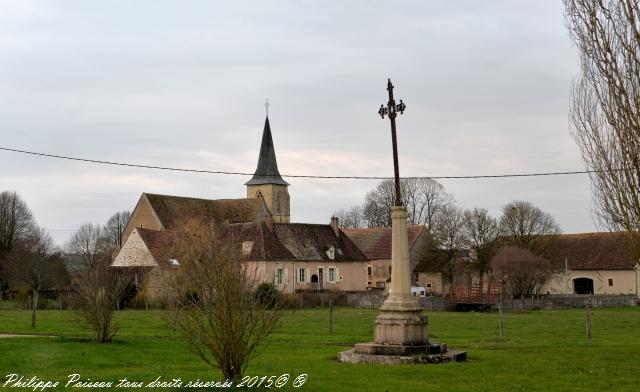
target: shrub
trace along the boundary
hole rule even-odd
[[[254,297],[257,302],[261,305],[266,307],[271,308],[276,304],[278,299],[279,293],[277,289],[273,283],[264,282],[259,284],[257,288],[254,293]]]

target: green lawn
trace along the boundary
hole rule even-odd
[[[248,374],[262,376],[308,373],[309,379],[301,390],[314,391],[593,391],[599,390],[640,391],[640,308],[593,309],[591,314],[593,343],[587,344],[584,334],[584,310],[538,311],[505,315],[505,342],[498,340],[497,315],[493,313],[459,313],[429,312],[430,338],[468,351],[468,363],[429,365],[389,366],[343,364],[336,361],[336,354],[358,342],[371,341],[376,311],[344,308],[335,310],[334,336],[328,336],[328,313],[326,309],[295,311],[286,314],[281,328],[270,337],[250,366]],[[55,335],[60,337],[14,338],[0,339],[0,390],[27,391],[32,389],[2,388],[6,374],[18,373],[43,379],[65,381],[68,374],[79,373],[83,379],[113,381],[126,377],[130,380],[150,382],[159,376],[187,380],[220,378],[219,372],[209,369],[191,353],[180,339],[173,337],[158,311],[123,311],[117,313],[117,321],[121,328],[114,343],[102,345],[87,341],[89,335],[72,322],[68,311],[39,311],[39,327],[34,331],[29,328],[30,312],[21,310],[0,310],[0,333],[31,333]]]

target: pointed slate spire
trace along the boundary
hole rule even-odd
[[[257,168],[252,179],[244,185],[260,185],[265,184],[290,185],[285,181],[283,180],[278,170],[275,152],[268,116],[265,121],[259,157]]]

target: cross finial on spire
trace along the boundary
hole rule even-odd
[[[266,115],[268,118],[269,106],[270,106],[268,98],[266,100],[265,98],[265,103]]]

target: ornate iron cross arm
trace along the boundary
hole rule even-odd
[[[402,115],[406,107],[406,106],[401,99],[399,104],[396,104],[393,95],[393,91],[394,87],[389,78],[388,81],[387,88],[389,96],[389,100],[386,107],[382,104],[378,112],[384,120],[385,115],[388,116],[391,124],[392,142],[393,149],[395,189],[395,201],[394,205],[398,206],[402,206],[402,201],[400,189],[400,183],[399,168],[397,147],[396,126],[395,119],[398,112]]]
[[[398,112],[402,115],[406,107],[402,99],[401,99],[399,104],[396,104],[393,95],[393,89],[394,87],[391,82],[389,78],[387,89],[389,92],[389,100],[386,107],[382,104],[378,112],[384,120],[385,115],[388,115],[390,119],[396,117]]]

